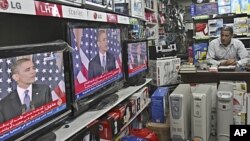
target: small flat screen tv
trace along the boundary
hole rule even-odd
[[[148,69],[148,53],[147,40],[126,40],[123,47],[123,54],[125,77],[128,86],[129,85],[140,85],[144,83],[146,79],[145,80],[145,75]]]
[[[71,114],[70,101],[70,95],[68,95],[69,89],[66,84],[68,80],[66,78],[70,76],[66,73],[69,63],[68,50],[69,47],[66,42],[60,41],[56,41],[54,42],[46,43],[0,47],[0,140],[31,140],[44,133],[51,131],[52,127],[64,120]]]
[[[69,38],[70,44],[74,50],[73,51],[73,76],[74,85],[73,90],[75,101],[80,102],[81,104],[78,103],[78,106],[83,104],[80,109],[77,110],[84,111],[91,107],[87,103],[91,101],[97,103],[96,99],[97,99],[107,94],[103,91],[108,88],[110,89],[114,86],[115,82],[121,81],[123,78],[122,59],[121,36],[120,38],[121,32],[120,28],[108,27],[96,27],[70,23],[69,26]],[[83,100],[88,100],[84,105],[82,102]]]

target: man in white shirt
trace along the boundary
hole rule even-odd
[[[233,31],[232,27],[226,26],[222,28],[220,37],[211,41],[209,45],[207,54],[206,58],[208,63],[213,65],[220,66],[236,65],[240,65],[242,66],[246,64],[248,59],[248,53],[244,45],[240,40],[233,38]]]

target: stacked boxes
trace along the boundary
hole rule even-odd
[[[204,37],[208,35],[208,24],[206,23],[196,23],[195,26],[195,33],[196,31],[195,36],[198,37]]]
[[[158,86],[173,84],[175,84],[179,83],[179,77],[178,72],[180,68],[180,58],[168,58],[170,59],[153,60],[149,60],[149,70],[151,74],[152,78],[152,84]]]
[[[136,112],[135,113],[139,111],[147,102],[149,95],[148,91],[148,87],[145,87],[143,88],[139,91],[135,93],[130,97],[130,101],[133,100],[135,101],[135,103],[134,107],[136,107],[135,110]]]
[[[235,34],[246,35],[248,32],[248,17],[236,17],[238,18],[234,18],[234,27],[233,25],[234,32]]]
[[[231,1],[229,0],[228,1],[224,0],[218,0],[218,13],[220,14],[224,14],[231,13]]]
[[[193,50],[194,54],[193,52],[194,58],[194,63],[195,65],[203,62],[206,60],[206,54],[208,47],[208,43],[196,43],[194,44],[193,45]]]
[[[211,36],[219,36],[220,34],[220,30],[223,26],[223,19],[211,19],[213,20],[208,20],[208,35]]]

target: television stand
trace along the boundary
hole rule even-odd
[[[130,84],[132,86],[139,86],[145,83],[146,81],[146,79],[145,78],[141,78],[139,79],[138,79]]]
[[[65,128],[65,125],[61,126],[61,128],[58,128],[54,130],[54,132],[56,135],[57,136],[56,141],[68,140],[78,133],[79,132],[86,128],[86,127],[97,119],[105,114],[109,111],[114,107],[132,95],[149,83],[152,79],[146,79],[146,81],[143,85],[132,87],[125,88],[121,89],[117,92],[114,93],[118,95],[119,95],[119,99],[112,105],[107,107],[107,108],[100,110],[95,110],[97,111],[90,110],[83,113],[70,122],[66,124],[68,128]]]
[[[101,110],[106,108],[114,104],[119,98],[120,97],[116,94],[115,93],[108,95],[100,101],[97,105],[93,107],[93,110]]]
[[[145,83],[146,81],[146,77],[145,79],[144,75],[138,75],[138,76],[130,78],[129,82],[128,80],[128,85],[131,86],[139,86]]]

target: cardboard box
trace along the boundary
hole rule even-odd
[[[208,36],[208,23],[196,23],[195,26],[195,36],[199,37],[203,37]]]
[[[116,135],[119,131],[118,123],[119,115],[120,114],[114,113],[110,114],[112,115],[108,115],[104,117],[101,120],[100,118],[99,125],[99,133],[100,139],[108,140],[112,140],[115,134]]]
[[[169,105],[168,101],[169,89],[168,87],[159,87],[153,94],[151,97],[151,118],[152,122],[160,123],[164,123],[166,121],[166,117],[169,110],[168,105]]]
[[[193,44],[194,63],[195,65],[203,62],[206,60],[206,56],[208,47],[208,43],[204,43],[206,42],[202,43],[197,43]]]
[[[223,27],[223,19],[211,19],[213,20],[208,20],[208,26],[209,32],[208,30],[209,36],[220,36],[220,32],[222,27]]]
[[[178,84],[180,80],[180,77],[178,73],[180,68],[180,58],[166,58],[168,59],[154,60],[149,60],[149,73],[151,73],[152,79],[151,85],[152,84],[158,86],[168,85],[173,84]]]
[[[170,124],[169,122],[163,123],[158,123],[148,122],[146,125],[146,127],[150,129],[156,133],[160,141],[170,141]]]

